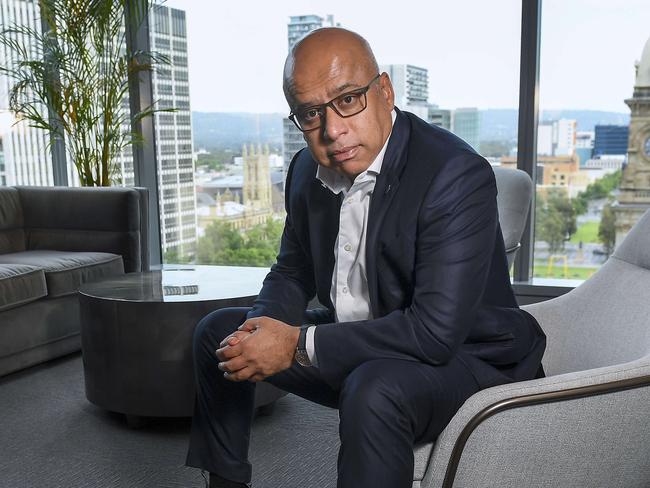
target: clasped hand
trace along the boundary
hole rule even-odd
[[[257,317],[246,320],[238,329],[223,340],[216,351],[217,357],[220,361],[218,366],[224,373],[225,378],[234,381],[242,381],[247,380],[256,382],[290,367],[292,363],[299,336],[300,329],[269,317]]]

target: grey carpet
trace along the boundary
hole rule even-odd
[[[81,356],[76,354],[0,379],[0,488],[105,488],[154,488],[204,487],[199,470],[184,467],[190,419],[156,419],[137,431],[128,427],[121,415],[106,412],[89,403],[85,397]],[[339,444],[337,411],[314,404],[290,394],[278,401],[272,416],[255,418],[251,439],[250,460],[253,466],[253,488],[291,488],[305,487],[334,488],[336,484],[336,461]]]

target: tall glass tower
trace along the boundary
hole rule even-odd
[[[0,75],[0,133],[2,157],[4,163],[0,169],[0,184],[7,185],[26,185],[49,186],[54,185],[50,150],[48,146],[49,136],[45,131],[29,127],[26,123],[20,122],[14,125],[15,119],[9,111],[9,88],[12,81]],[[40,18],[38,4],[35,0],[0,0],[0,27],[7,28],[15,24],[26,25],[35,30],[40,29]],[[9,53],[4,45],[0,45],[0,65],[6,66],[13,62]],[[36,49],[33,39],[20,39],[24,44]]]
[[[155,114],[156,147],[156,156],[158,167],[158,179],[161,234],[161,244],[163,253],[172,253],[180,257],[194,254],[197,240],[196,203],[194,176],[193,148],[189,84],[186,18],[184,11],[159,5],[155,5],[151,17],[150,36],[151,50],[166,55],[171,64],[157,68],[152,74],[153,98],[157,102],[158,108],[176,108],[175,112]]]

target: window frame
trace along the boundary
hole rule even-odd
[[[539,74],[542,0],[521,0],[520,76],[519,85],[517,168],[526,172],[535,183],[537,175],[537,132],[539,108]],[[158,197],[159,192],[157,171],[155,130],[153,116],[139,122],[144,144],[133,147],[135,178],[136,185],[148,188],[150,197],[149,205],[150,247],[151,263],[155,265],[162,262]],[[534,227],[535,193],[534,190],[519,251],[514,264],[513,285],[516,295],[542,299],[558,296],[571,290],[572,286],[534,284],[532,277],[533,269]],[[136,78],[129,80],[129,101],[132,112],[152,103],[153,88],[151,73],[143,72]],[[56,184],[67,186],[66,161],[64,142],[52,140],[52,161]],[[130,49],[148,51],[150,47],[149,30],[151,10],[136,32],[127,31],[127,43]],[[125,10],[126,25],[129,26],[129,8]]]

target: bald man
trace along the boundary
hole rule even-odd
[[[495,179],[489,164],[461,139],[394,107],[394,91],[387,73],[381,73],[368,43],[357,34],[337,27],[316,30],[297,43],[287,58],[284,71],[284,92],[291,111],[290,118],[302,132],[308,147],[293,158],[286,180],[286,221],[279,254],[252,308],[231,308],[212,312],[197,325],[193,343],[197,394],[187,464],[210,472],[210,487],[249,487],[252,469],[248,459],[249,436],[253,414],[255,381],[265,381],[309,400],[339,410],[341,447],[338,459],[338,488],[407,488],[412,486],[415,443],[434,441],[466,399],[483,387],[537,377],[545,344],[544,335],[533,317],[518,308],[510,284],[502,234],[498,222]],[[325,309],[306,311],[307,303],[316,295]]]

